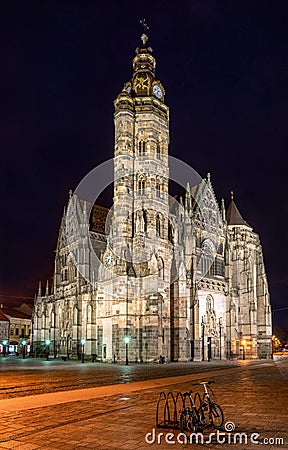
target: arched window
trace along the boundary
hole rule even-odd
[[[68,269],[66,268],[65,267],[62,271],[62,281],[68,281]]]
[[[68,267],[67,274],[68,278],[67,278],[69,282],[73,282],[74,281],[76,276],[77,276],[77,269],[73,260],[69,256],[68,261]]]
[[[139,152],[139,156],[141,156],[145,154],[146,148],[146,142],[142,140],[140,142],[139,140],[138,146]]]
[[[145,174],[144,176],[143,174],[139,176],[138,181],[138,190],[140,194],[140,195],[144,195],[145,193],[146,181]]]
[[[207,239],[202,243],[201,253],[201,257],[200,261],[201,267],[201,272],[204,276],[208,275],[213,276],[214,274],[214,268],[213,264],[214,260],[215,252],[213,243]]]
[[[157,159],[160,159],[161,155],[161,149],[160,144],[158,141],[156,148],[156,155]]]
[[[168,223],[168,238],[171,243],[175,242],[174,241],[174,230],[172,225],[170,221]]]
[[[63,267],[67,265],[67,256],[66,254],[62,254],[61,261],[62,268]]]
[[[138,189],[140,194],[143,195],[145,192],[145,180],[139,180],[138,185]]]
[[[161,195],[161,185],[159,180],[157,180],[156,183],[156,193],[157,197],[159,197],[160,199]]]
[[[73,324],[76,325],[77,325],[78,321],[78,310],[75,306],[74,308],[73,313]]]
[[[145,210],[143,210],[144,225],[144,230],[146,233],[147,229],[147,211]]]
[[[159,236],[160,238],[161,236],[161,223],[159,215],[157,213],[156,220],[156,231]]]

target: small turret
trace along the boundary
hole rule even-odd
[[[188,181],[186,185],[185,200],[185,209],[187,209],[189,211],[191,208],[191,194],[190,185]]]
[[[225,204],[223,197],[221,200],[221,214],[223,222],[225,222],[226,221],[226,217]]]
[[[229,225],[243,225],[252,228],[243,218],[238,209],[234,201],[234,193],[235,192],[231,191],[231,201],[227,210],[226,217],[228,226]]]
[[[46,283],[46,287],[45,296],[49,296],[49,282],[47,279]]]

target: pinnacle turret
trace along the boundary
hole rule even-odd
[[[234,193],[235,192],[231,191],[231,201],[227,210],[226,216],[227,224],[230,225],[243,225],[252,228],[243,218],[236,205],[234,201]]]

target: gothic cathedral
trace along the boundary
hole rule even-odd
[[[109,210],[72,194],[62,219],[56,248],[53,286],[46,285],[45,294],[40,283],[35,302],[33,321],[33,354],[38,357],[48,351],[56,358],[83,358],[103,361],[158,362],[160,355],[167,361],[197,361],[215,359],[239,359],[270,358],[272,329],[270,300],[261,244],[259,237],[241,215],[235,204],[232,192],[230,204],[226,212],[224,201],[218,206],[209,174],[206,179],[193,180],[187,179],[182,195],[169,197],[168,185],[172,163],[168,154],[169,140],[169,110],[165,102],[165,89],[154,73],[156,64],[151,48],[147,44],[147,36],[142,34],[142,46],[136,49],[131,80],[126,83],[114,103],[115,108],[114,187],[113,207]]]

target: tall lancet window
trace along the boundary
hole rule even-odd
[[[161,151],[160,143],[158,141],[156,148],[156,155],[157,159],[160,159]]]
[[[145,175],[141,174],[138,179],[138,190],[140,195],[144,195],[145,193],[146,184],[146,180]]]
[[[156,193],[157,197],[161,197],[161,185],[159,180],[157,180],[156,183]]]
[[[139,152],[139,156],[143,156],[145,154],[146,148],[146,142],[142,140],[140,141],[139,142],[138,146]]]
[[[156,231],[159,236],[160,238],[161,236],[161,222],[160,217],[157,213],[156,220]]]

